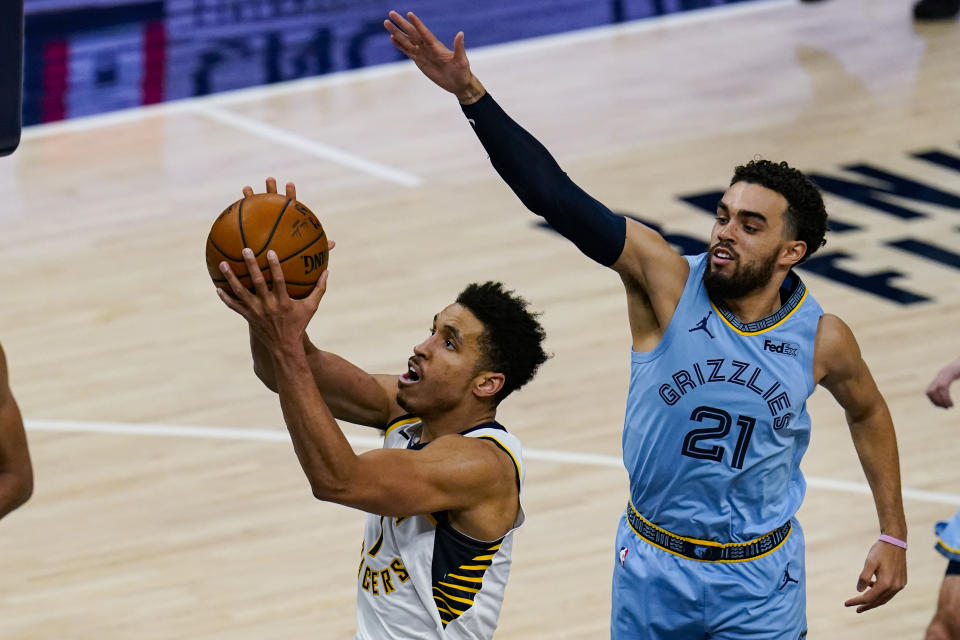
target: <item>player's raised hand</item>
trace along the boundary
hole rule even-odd
[[[277,186],[277,180],[273,177],[267,177],[265,182],[267,193],[278,193]],[[296,200],[296,188],[294,182],[287,182],[285,186],[285,193],[286,197]],[[245,198],[254,195],[254,191],[251,185],[247,185],[242,188],[242,193]],[[327,250],[331,251],[335,248],[336,244],[334,240],[328,238],[328,243]]]
[[[266,193],[278,193],[277,186],[277,180],[273,177],[266,177]],[[294,182],[287,182],[285,186],[285,193],[286,197],[296,200],[296,188]],[[251,186],[247,185],[242,188],[243,197],[249,197],[255,194]]]
[[[847,600],[843,605],[850,607],[856,606],[856,612],[860,613],[880,606],[886,603],[905,587],[907,580],[906,551],[896,546],[878,540],[870,549],[863,570],[858,578],[857,589],[862,595]]]
[[[960,357],[940,370],[934,379],[927,388],[926,394],[933,404],[939,407],[945,408],[949,408],[953,406],[953,402],[950,393],[950,387],[953,381],[960,377]]]
[[[286,196],[295,200],[297,199],[297,186],[291,182],[288,182],[286,187],[283,188],[286,190]],[[277,179],[272,177],[267,178],[267,193],[277,193]],[[242,189],[244,198],[248,198],[253,195],[253,187],[247,185]],[[333,251],[333,247],[337,246],[337,241],[327,238],[327,251]]]
[[[224,304],[247,320],[253,332],[269,347],[275,349],[302,348],[303,336],[325,293],[329,272],[325,269],[312,292],[303,299],[293,299],[288,295],[281,266],[275,252],[271,250],[266,253],[272,283],[268,286],[252,250],[244,248],[243,255],[254,289],[253,294],[243,286],[225,261],[219,265],[234,295],[218,288],[217,292]]]
[[[470,91],[474,78],[465,52],[463,32],[458,32],[454,39],[452,51],[439,41],[413,12],[408,12],[405,17],[395,11],[390,11],[388,20],[384,20],[384,26],[390,34],[390,39],[399,50],[412,59],[424,74],[437,85],[463,99]]]

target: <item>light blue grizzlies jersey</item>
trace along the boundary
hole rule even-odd
[[[960,561],[960,510],[958,510],[951,521],[937,523],[935,527],[935,532],[937,539],[935,548],[942,554],[951,560],[956,561]]]
[[[798,465],[809,443],[810,423],[805,402],[815,389],[812,370],[816,334],[822,309],[792,271],[780,293],[785,302],[778,312],[754,323],[742,324],[726,307],[712,303],[702,282],[709,254],[687,257],[691,270],[678,306],[658,346],[648,353],[632,352],[631,376],[623,434],[623,452],[634,507],[645,519],[677,535],[723,543],[748,541],[776,529],[794,516],[804,497],[805,482]]]

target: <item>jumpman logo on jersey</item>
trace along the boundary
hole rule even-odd
[[[789,573],[789,562],[784,570],[784,574],[782,578],[782,583],[778,589],[779,590],[783,589],[791,582],[799,584],[798,580],[791,577]]]
[[[715,339],[714,335],[712,334],[707,326],[708,319],[712,314],[711,310],[707,315],[696,324],[696,326],[688,330],[688,332],[693,332],[697,330],[703,330],[709,335],[711,339]]]

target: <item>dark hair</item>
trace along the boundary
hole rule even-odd
[[[549,358],[542,348],[545,332],[537,319],[540,314],[529,311],[527,301],[513,292],[505,290],[502,283],[489,281],[482,284],[474,283],[467,286],[457,297],[456,302],[470,311],[484,325],[484,331],[479,340],[481,358],[477,368],[505,374],[505,383],[494,399],[497,405],[505,397],[531,380],[538,368]]]
[[[803,262],[811,255],[827,242],[824,237],[828,228],[827,215],[821,193],[813,181],[800,171],[791,167],[785,162],[776,163],[768,160],[758,159],[736,167],[730,185],[741,181],[760,185],[777,192],[787,200],[786,221],[796,240],[804,241],[808,249],[798,264]]]

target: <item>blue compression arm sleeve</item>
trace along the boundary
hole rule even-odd
[[[544,218],[557,231],[572,242],[586,255],[597,262],[608,267],[616,262],[623,250],[626,234],[626,223],[624,217],[613,213],[605,206],[590,196],[570,180],[543,145],[508,116],[487,92],[477,103],[462,106],[463,111],[488,154],[495,169],[528,209]]]

